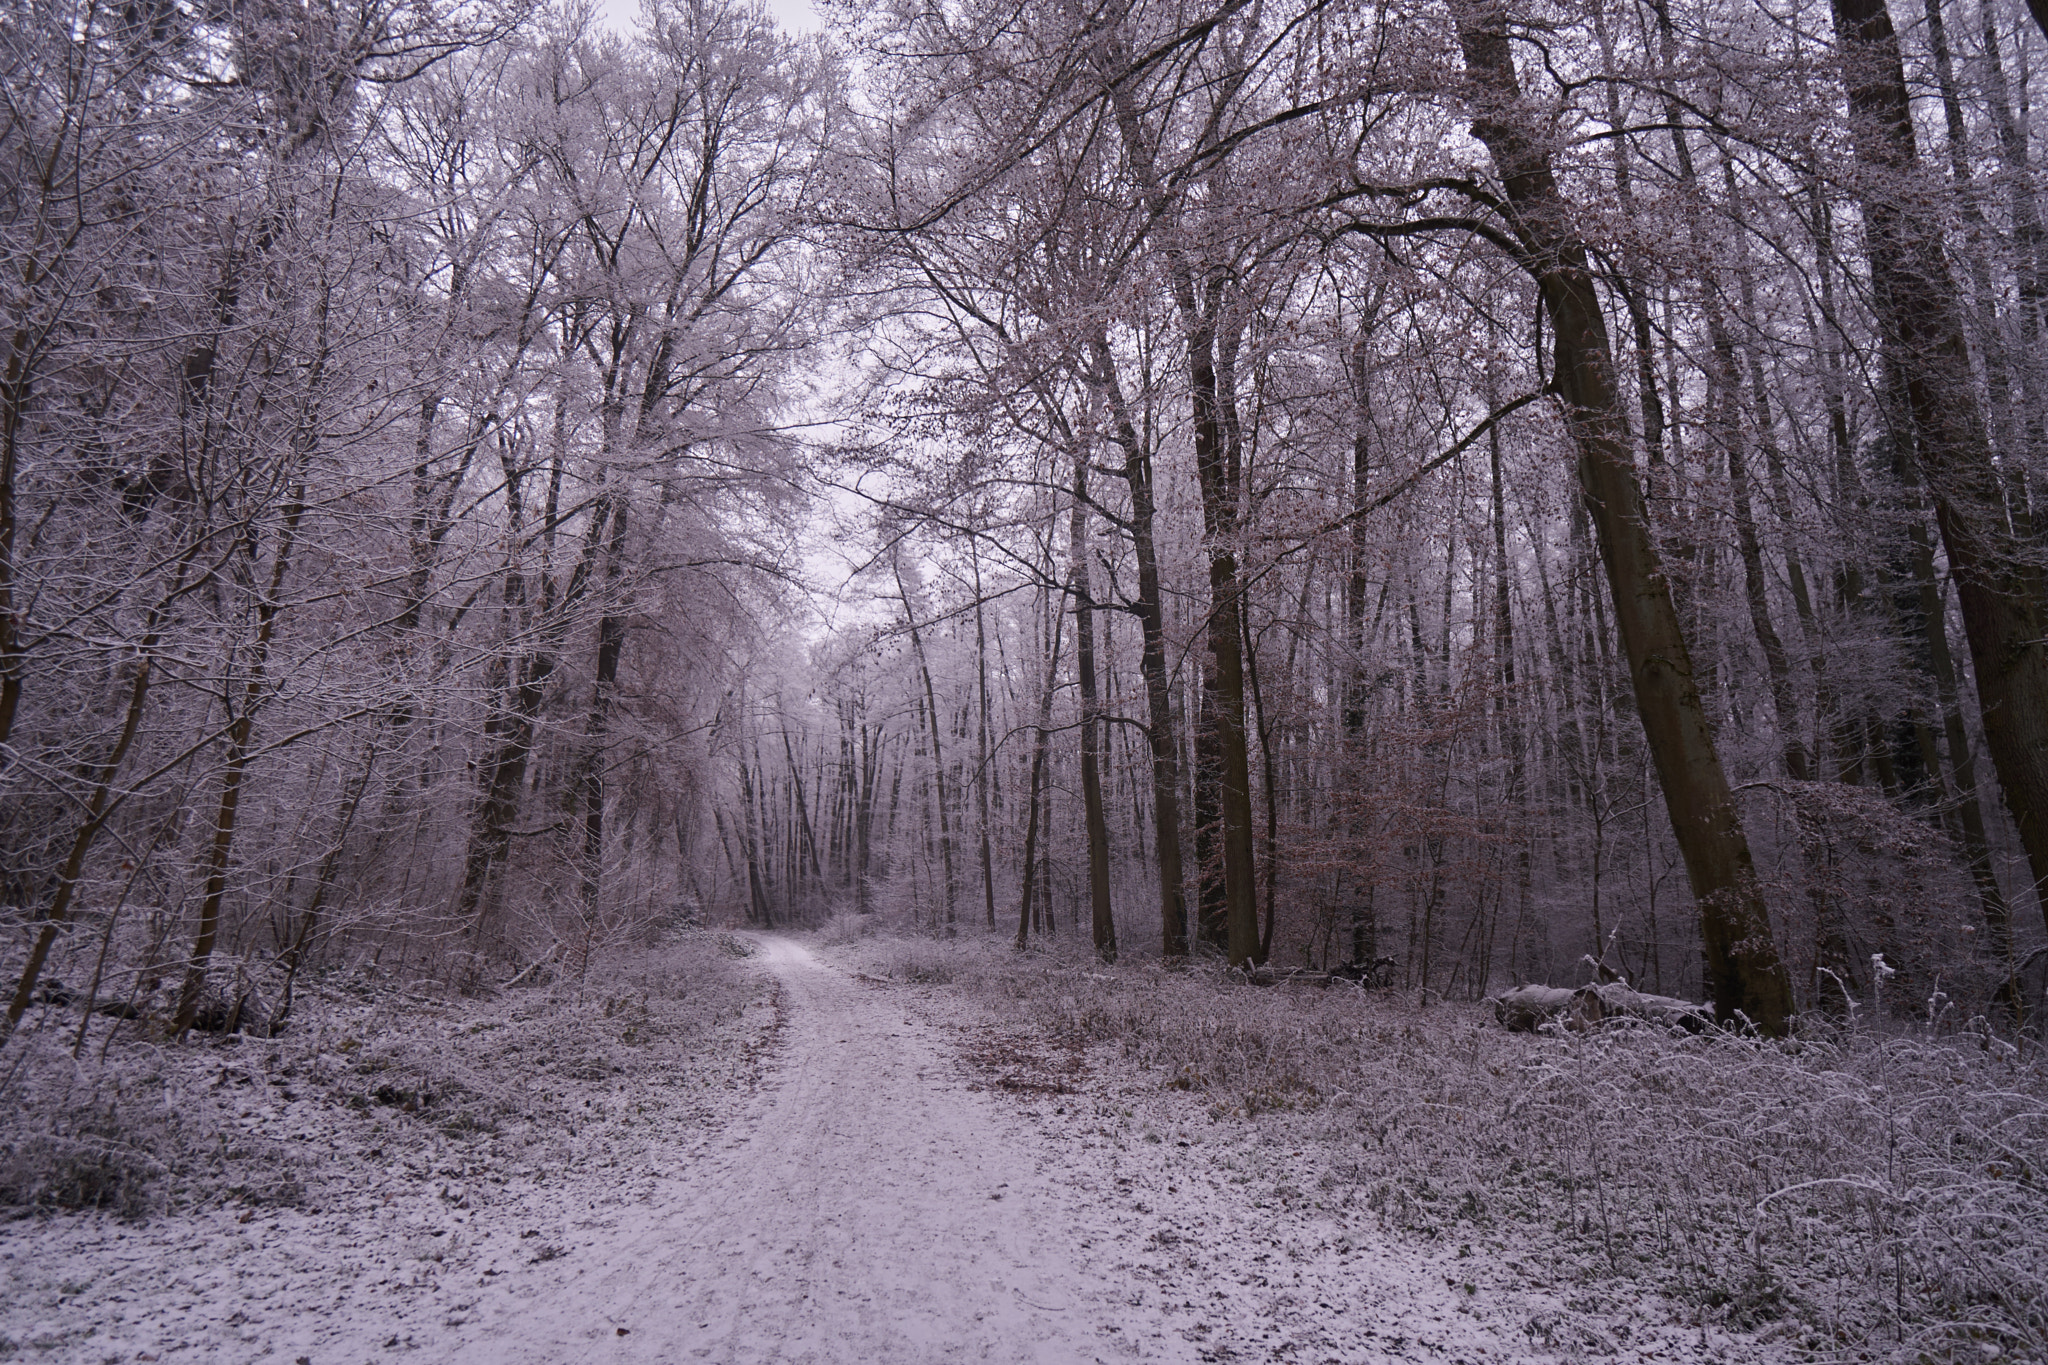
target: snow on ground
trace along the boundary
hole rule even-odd
[[[1901,1363],[2048,1359],[2048,1142],[2048,1078],[2033,1042],[2014,1047],[1977,1019],[1882,1015],[1810,1024],[1788,1042],[1630,1027],[1540,1035],[1503,1031],[1483,1007],[1298,979],[1261,989],[1212,961],[1172,969],[1142,958],[1104,969],[1081,942],[1038,943],[1026,954],[985,936],[891,938],[852,918],[827,930],[864,969],[988,1036],[981,1054],[1048,1052],[1064,1058],[1099,1140],[1129,1152],[1171,1146],[1170,1170],[1220,1187],[1189,1208],[1189,1180],[1150,1205],[1181,1220],[1163,1230],[1188,1252],[1183,1280],[1223,1294],[1215,1314],[1187,1325],[1225,1355],[1262,1358],[1277,1341],[1301,1358],[1351,1359],[1361,1331],[1401,1338],[1400,1306],[1420,1302],[1422,1285],[1395,1283],[1395,1322],[1380,1322],[1383,1266],[1359,1275],[1344,1257],[1360,1249],[1464,1296],[1463,1308],[1521,1349],[1563,1357]]]
[[[476,1319],[435,1342],[438,1358],[462,1361],[1043,1361],[1188,1358],[1161,1339],[1157,1311],[1128,1300],[1107,1263],[1106,1221],[1046,1174],[1058,1161],[1027,1129],[957,1079],[941,1033],[905,1011],[899,997],[864,985],[789,939],[763,939],[762,966],[775,974],[786,1014],[780,1054],[755,1100],[712,1149],[617,1224],[566,1276],[531,1266],[515,1272],[480,1301]]]
[[[1301,1188],[1307,1167],[1252,1125],[1223,1123],[1099,1049],[1057,1046],[955,994],[915,990],[862,971],[860,954],[760,938],[754,1004],[688,1042],[689,1065],[555,1065],[548,1105],[530,1109],[523,1146],[506,1118],[489,1137],[413,1138],[401,1152],[396,1116],[354,1114],[349,1132],[273,1079],[251,1084],[241,1131],[331,1142],[338,1156],[305,1179],[297,1207],[234,1199],[137,1223],[84,1214],[22,1220],[0,1229],[0,1338],[22,1358],[55,1361],[555,1362],[1290,1361],[1504,1361],[1597,1355],[1618,1360],[1766,1360],[1769,1347],[1691,1325],[1668,1303],[1586,1305],[1566,1290],[1536,1288],[1488,1249],[1422,1244],[1386,1231],[1369,1211]],[[495,1015],[450,1009],[449,1027],[466,1039]],[[208,1062],[272,1045],[251,1041],[210,1054]]]
[[[717,935],[698,934],[645,954],[607,981],[612,996],[567,984],[552,991],[515,990],[478,1002],[351,980],[320,989],[282,1039],[198,1041],[174,1048],[122,1042],[100,1069],[68,1063],[69,1036],[7,1093],[0,1138],[17,1201],[28,1187],[19,1168],[76,1162],[80,1145],[99,1143],[96,1171],[170,1167],[146,1202],[131,1188],[110,1189],[109,1204],[151,1207],[147,1218],[39,1212],[0,1226],[0,1356],[51,1362],[436,1359],[425,1348],[471,1317],[486,1287],[518,1267],[539,1266],[562,1278],[622,1219],[632,1217],[712,1143],[758,1084],[779,1018],[771,977],[741,970]]]
[[[1161,1084],[1105,1047],[1049,1046],[1042,1031],[1000,1016],[1001,1003],[905,985],[895,987],[912,1012],[933,1019],[954,1036],[963,1062],[1062,1153],[1057,1177],[1078,1205],[1098,1210],[1088,1235],[1100,1241],[1102,1221],[1133,1301],[1161,1304],[1169,1338],[1187,1343],[1201,1361],[1357,1362],[1558,1360],[1761,1362],[1795,1357],[1781,1347],[1699,1321],[1690,1308],[1638,1287],[1618,1296],[1534,1282],[1528,1267],[1475,1240],[1436,1245],[1389,1230],[1365,1203],[1321,1188],[1322,1153],[1305,1153],[1297,1134],[1222,1115],[1199,1095]],[[870,943],[843,946],[841,956],[876,973],[896,952]]]

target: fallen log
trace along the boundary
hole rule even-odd
[[[1621,981],[1585,985],[1575,990],[1531,984],[1505,992],[1493,1001],[1496,1021],[1511,1031],[1535,1031],[1553,1020],[1570,1031],[1583,1032],[1613,1021],[1634,1021],[1699,1033],[1713,1024],[1712,1007],[1672,997],[1638,992]]]
[[[1574,1010],[1589,1026],[1608,1020],[1637,1020],[1696,1033],[1711,1027],[1714,1021],[1713,1006],[1667,996],[1638,992],[1622,981],[1584,987],[1574,993]]]
[[[1572,1003],[1574,992],[1568,989],[1531,984],[1507,991],[1493,1001],[1496,1021],[1511,1031],[1532,1032],[1564,1013]]]

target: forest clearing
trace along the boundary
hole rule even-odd
[[[35,1358],[454,1358],[958,1359],[1730,1359],[1958,1361],[2048,1357],[2048,1083],[2048,259],[2034,94],[2048,36],[2041,0],[630,0],[625,0],[12,0],[0,17],[0,1352]]]

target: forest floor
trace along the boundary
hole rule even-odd
[[[1996,1358],[1996,1334],[1969,1336],[1966,1353],[1859,1349],[1838,1332],[1825,1351],[1789,1289],[1700,1294],[1594,1232],[1592,1190],[1571,1185],[1570,1255],[1549,1255],[1560,1220],[1509,1218],[1512,1191],[1408,1180],[1399,1142],[1361,1153],[1357,1107],[1315,1089],[1268,1036],[1276,1073],[1249,1087],[1224,1080],[1246,1038],[1189,1000],[1239,998],[1318,1052],[1314,1018],[1275,993],[1007,950],[986,942],[691,934],[640,958],[610,994],[562,987],[469,1000],[329,990],[284,1038],[145,1049],[148,1067],[41,1062],[7,1095],[8,1194],[24,1210],[97,1192],[122,1212],[28,1214],[0,1227],[0,1357],[56,1361],[552,1362],[1301,1361],[1717,1360]],[[1206,1076],[1144,1044],[1145,1014],[1207,1029],[1216,1064]],[[1419,1110],[1440,1109],[1444,1073],[1411,1045],[1400,1061]],[[1474,1153],[1491,1149],[1493,1118],[1472,1112],[1450,1125]],[[1090,994],[1128,987],[1151,1002],[1120,1018]],[[1473,1020],[1438,1010],[1436,1019],[1482,1059]],[[65,1085],[68,1124],[45,1121]]]

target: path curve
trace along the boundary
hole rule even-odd
[[[1117,1279],[1074,1239],[1074,1192],[1048,1178],[1044,1155],[1014,1115],[968,1085],[943,1036],[907,1013],[889,989],[853,979],[789,939],[759,935],[759,961],[776,977],[784,1017],[782,1047],[752,1104],[709,1157],[670,1182],[659,1205],[579,1257],[573,1277],[550,1265],[500,1280],[450,1358],[466,1362],[656,1361],[769,1362],[1047,1362],[1195,1359],[1190,1346],[1162,1329],[1157,1313],[1114,1293]]]

